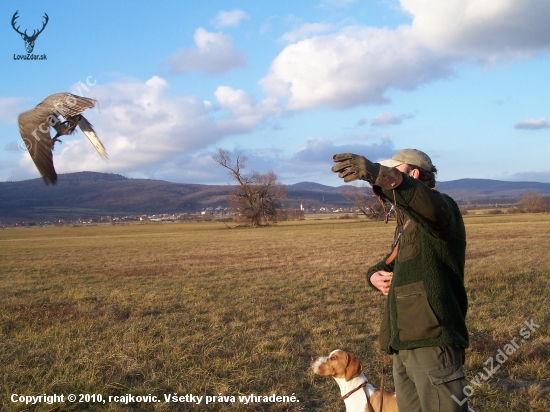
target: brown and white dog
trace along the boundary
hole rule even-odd
[[[383,396],[383,412],[398,412],[397,404],[395,394],[385,391],[381,391],[370,384],[362,371],[362,365],[355,355],[336,348],[328,357],[311,357],[311,367],[314,373],[320,376],[330,376],[334,378],[340,387],[341,395],[345,403],[347,412],[379,412],[381,396]]]

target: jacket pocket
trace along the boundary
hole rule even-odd
[[[428,376],[431,383],[434,385],[446,384],[446,383],[465,378],[464,371],[462,365],[458,366],[454,366],[446,369],[433,371],[428,372]]]
[[[419,252],[419,238],[418,227],[414,221],[410,220],[408,225],[403,232],[399,240],[399,244],[397,260],[400,263],[402,263],[413,258],[417,256]]]
[[[399,339],[403,342],[412,342],[420,340],[431,339],[438,337],[441,333],[441,327],[438,320],[430,306],[422,281],[411,284],[397,287],[395,287],[395,291],[397,310],[397,326],[399,333]]]

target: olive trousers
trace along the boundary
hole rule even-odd
[[[393,372],[399,412],[468,412],[468,405],[463,392],[466,382],[463,369],[464,357],[464,349],[459,347],[451,346],[443,347],[425,347],[408,350],[401,350],[393,354]]]

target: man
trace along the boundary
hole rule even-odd
[[[382,350],[393,355],[393,371],[399,412],[417,411],[432,412],[468,411],[467,402],[459,404],[464,398],[463,389],[466,384],[463,370],[464,350],[470,344],[465,321],[468,303],[464,284],[464,272],[466,241],[464,224],[457,205],[450,197],[435,190],[435,174],[437,170],[426,153],[413,149],[400,150],[390,159],[376,164],[361,156],[347,153],[334,155],[333,160],[338,163],[331,169],[347,182],[359,179],[367,181],[373,186],[373,191],[394,205],[397,210],[397,227],[392,251],[380,262],[368,269],[366,278],[370,284],[388,297],[379,339]]]

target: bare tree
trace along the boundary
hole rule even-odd
[[[356,186],[345,186],[340,192],[342,196],[348,200],[363,214],[368,218],[374,220],[382,220],[386,217],[386,212],[379,199],[369,186],[365,184],[363,184]]]
[[[533,213],[546,211],[549,209],[549,205],[548,198],[545,198],[540,192],[536,191],[530,191],[525,193],[520,201],[520,205],[528,212],[535,212]]]
[[[285,186],[279,183],[275,174],[271,171],[265,174],[259,174],[255,172],[249,175],[242,173],[247,159],[243,156],[238,156],[236,162],[232,164],[229,151],[218,149],[218,153],[212,157],[218,163],[227,169],[232,177],[237,181],[238,186],[229,193],[228,200],[229,206],[239,210],[240,215],[247,224],[254,227],[269,225],[276,222],[277,210],[281,205],[287,194]]]

